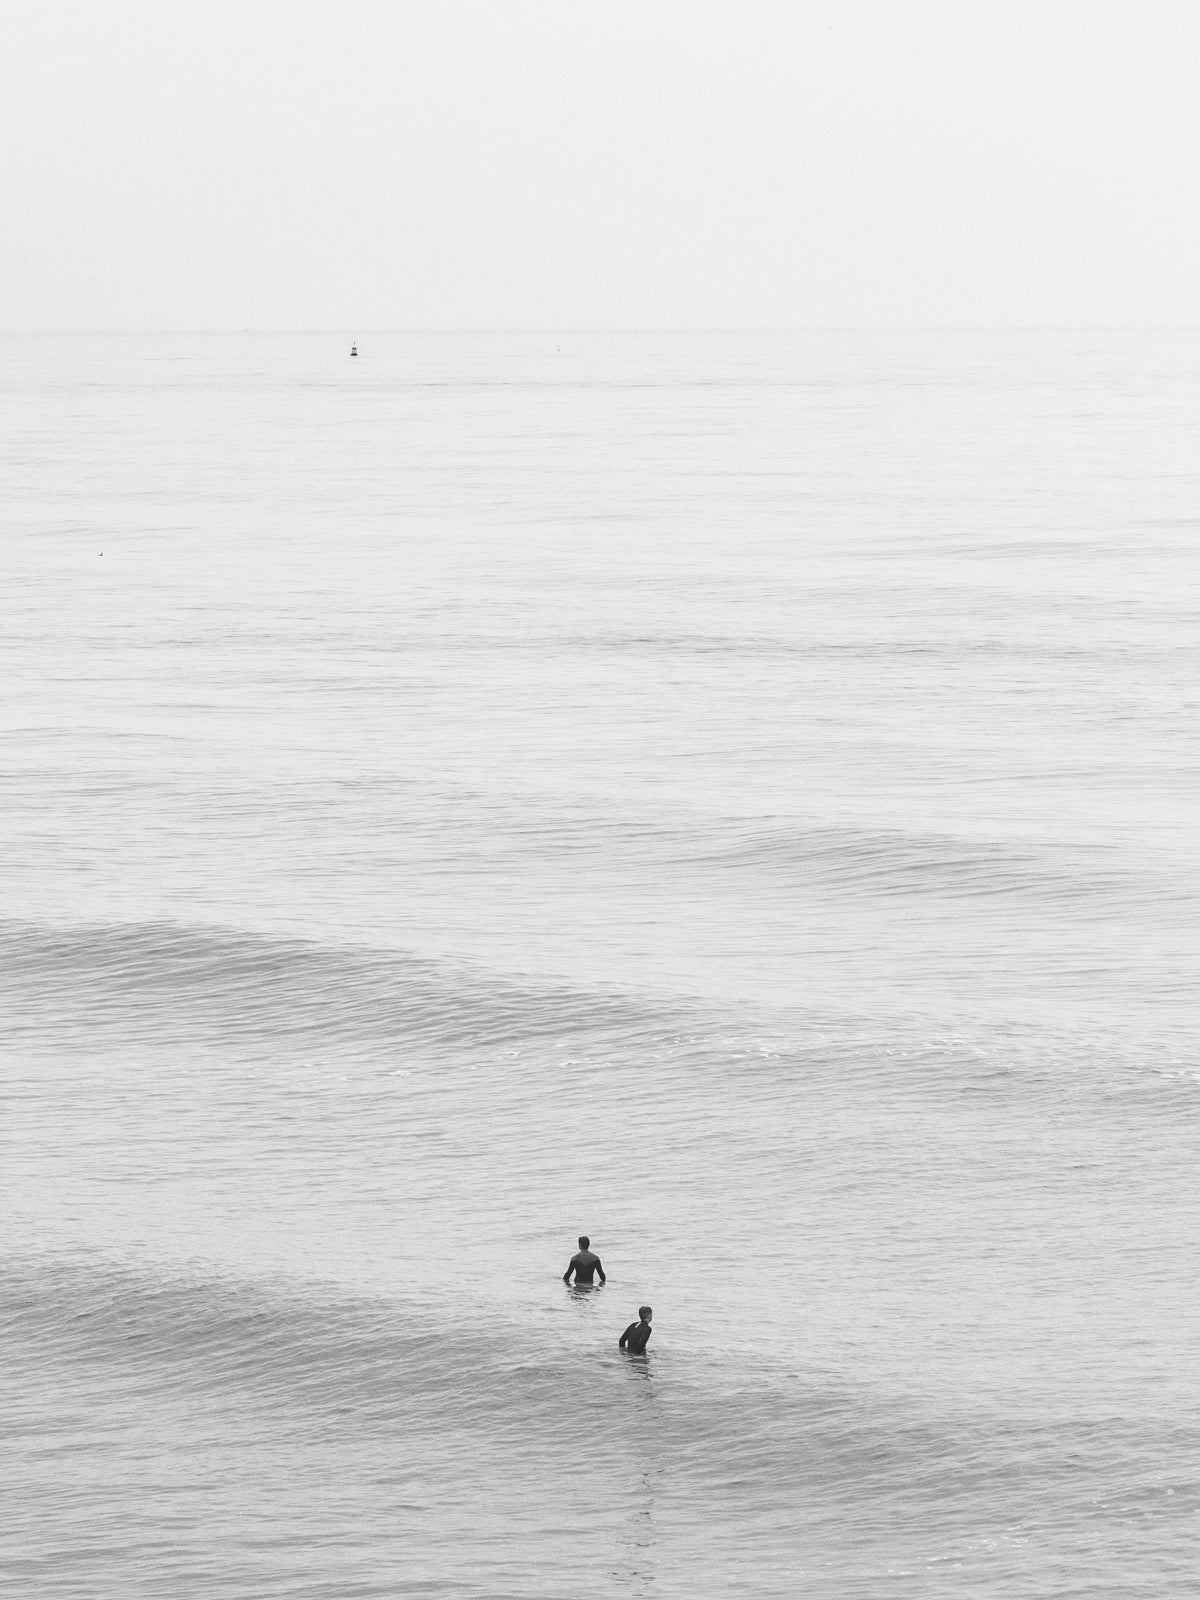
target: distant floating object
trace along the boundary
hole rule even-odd
[[[357,350],[356,343],[352,343],[352,347],[350,353],[351,357],[357,357],[358,353]]]

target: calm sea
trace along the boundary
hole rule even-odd
[[[5,339],[0,358],[0,1588],[21,1599],[448,1597],[1191,1597],[1200,1556],[1200,830],[1200,334],[370,335],[334,336]],[[572,1296],[560,1277],[582,1231],[605,1260],[607,1287]],[[615,1340],[643,1300],[656,1312],[648,1359],[623,1358]]]

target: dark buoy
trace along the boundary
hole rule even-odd
[[[358,353],[357,351],[356,342],[352,343],[352,347],[350,353],[351,357],[357,357]]]

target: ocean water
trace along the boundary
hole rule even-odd
[[[1192,1596],[1200,1546],[1200,1061],[1199,1056],[1200,334],[589,334],[397,336],[305,336],[6,338],[0,351],[0,1586],[15,1597],[265,1597]],[[605,1259],[607,1286],[573,1295],[560,1278],[581,1231]],[[656,1310],[648,1358],[622,1357],[615,1340],[642,1300]]]

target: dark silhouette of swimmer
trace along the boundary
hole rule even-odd
[[[640,1354],[644,1351],[652,1332],[651,1324],[652,1308],[644,1305],[639,1308],[639,1321],[630,1324],[619,1338],[619,1347],[633,1354]]]
[[[580,1236],[578,1241],[580,1249],[572,1258],[563,1277],[564,1283],[569,1283],[573,1272],[575,1276],[575,1286],[592,1286],[594,1274],[598,1273],[601,1285],[606,1282],[606,1276],[599,1257],[589,1249],[590,1241],[588,1236]]]

